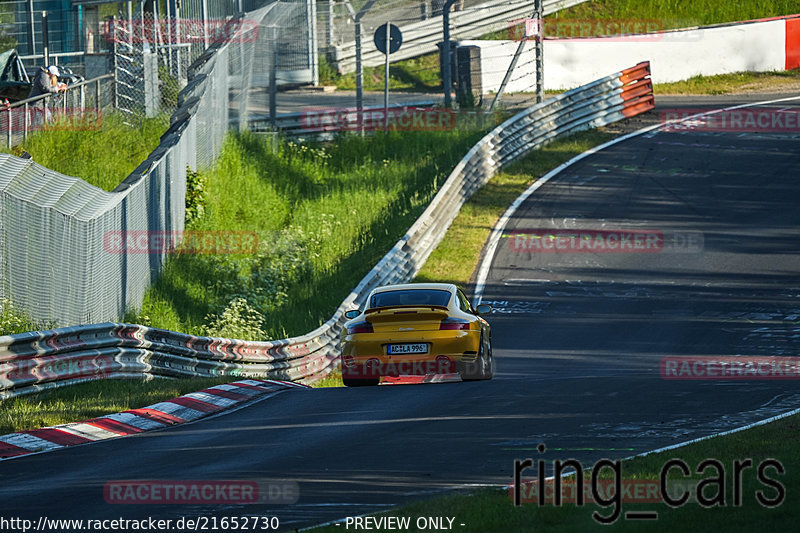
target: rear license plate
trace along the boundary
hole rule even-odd
[[[387,353],[391,355],[396,354],[422,354],[427,353],[427,344],[423,343],[416,343],[414,344],[392,344],[388,345],[387,349]]]

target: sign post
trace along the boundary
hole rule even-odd
[[[374,36],[374,41],[377,49],[385,54],[384,119],[384,130],[388,132],[389,70],[389,55],[399,50],[402,43],[402,34],[399,28],[387,21],[384,25],[379,26],[376,30]]]

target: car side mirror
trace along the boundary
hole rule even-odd
[[[357,310],[350,310],[345,312],[344,316],[349,319],[353,319],[361,314],[361,310],[355,309]]]
[[[479,304],[476,308],[475,310],[477,315],[484,315],[489,314],[491,313],[493,309],[491,305],[487,304]]]

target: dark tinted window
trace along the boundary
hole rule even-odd
[[[450,291],[430,289],[410,289],[408,290],[401,290],[381,292],[372,296],[370,300],[369,308],[375,308],[405,305],[428,305],[447,306],[451,296]]]

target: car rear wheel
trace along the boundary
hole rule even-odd
[[[493,374],[494,364],[492,355],[491,338],[485,343],[483,333],[481,336],[479,352],[474,363],[464,364],[459,371],[462,381],[488,380],[493,378]]]

